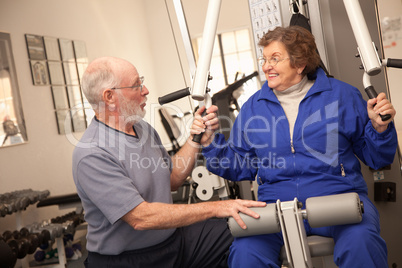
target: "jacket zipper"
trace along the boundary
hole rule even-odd
[[[343,164],[341,163],[340,165],[341,169],[341,173],[342,177],[345,177],[346,175]]]
[[[294,155],[295,151],[294,146],[293,147],[293,142],[291,139],[290,143],[291,149],[291,151]]]

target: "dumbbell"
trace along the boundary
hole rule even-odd
[[[73,211],[74,214],[70,213],[66,214],[62,216],[58,216],[54,218],[51,219],[51,223],[63,223],[71,219],[73,216],[76,213],[74,212]]]
[[[14,202],[10,200],[6,201],[8,202],[3,202],[2,204],[4,207],[4,211],[7,215],[11,215],[13,213],[17,211],[17,210],[16,206]]]
[[[34,259],[39,262],[44,261],[46,259],[50,259],[54,257],[58,257],[57,250],[58,249],[51,249],[49,250],[40,250],[36,251],[34,255]]]
[[[42,191],[37,191],[36,193],[38,196],[38,201],[41,201],[45,199],[50,195],[50,191],[49,190],[46,190]]]
[[[25,227],[20,230],[21,237],[25,237],[28,240],[29,244],[29,248],[27,254],[33,254],[40,245],[46,242],[43,238],[44,238],[44,235],[41,233],[32,233]]]
[[[42,247],[48,247],[48,242],[51,238],[49,230],[42,230],[41,233],[31,233],[27,228],[23,228],[19,231],[5,231],[1,239],[2,241],[6,241],[6,243],[10,249],[13,255],[11,257],[16,259],[20,259],[24,258],[28,254],[33,254],[40,245],[46,245]]]
[[[4,204],[0,202],[0,217],[4,217],[8,214],[8,210]]]
[[[40,224],[36,223],[35,223],[25,227],[31,234],[35,234],[37,237],[39,241],[39,247],[43,248],[43,247],[47,248],[48,245],[50,240],[52,239],[51,234],[49,230],[45,228],[42,228]]]
[[[82,255],[81,250],[82,252],[82,248],[80,243],[74,243],[76,244],[69,245],[65,247],[65,252],[67,260],[68,259],[77,259],[81,257]]]
[[[74,226],[76,227],[81,224],[85,222],[84,215],[82,214],[78,215],[77,215],[73,218]]]
[[[39,194],[31,189],[25,189],[27,190],[23,190],[18,193],[18,196],[23,196],[28,198],[30,204],[34,204],[34,203],[38,202],[39,198]]]
[[[75,231],[75,227],[77,226],[75,226],[73,221],[69,220],[61,224],[63,228],[63,233],[66,234],[73,234]]]
[[[62,236],[63,232],[63,227],[59,224],[48,224],[50,225],[41,226],[37,228],[37,231],[41,232],[45,234],[46,234],[46,239],[49,239],[46,241],[51,241],[51,243],[54,243],[55,239]]]
[[[69,213],[68,213],[62,216],[58,216],[54,218],[51,219],[51,222],[54,223],[63,223],[69,220],[71,220],[75,218],[76,216],[76,212],[74,211]]]
[[[336,225],[352,224],[361,222],[364,209],[363,205],[357,193],[346,193],[344,194],[331,195],[327,196],[313,197],[306,199],[306,210],[301,211],[303,218],[308,220],[309,225],[313,228]],[[254,211],[260,215],[260,218],[256,219],[245,214],[239,213],[240,216],[247,226],[247,229],[243,230],[231,216],[228,220],[228,225],[231,232],[234,237],[238,237],[267,234],[280,232],[280,223],[277,210],[278,209],[276,204],[267,204],[267,207],[251,207],[250,209]]]
[[[21,259],[25,257],[28,253],[29,247],[30,247],[29,242],[25,237],[21,237],[20,233],[17,231],[12,232],[10,231],[5,231],[3,234],[3,238],[11,249],[14,255],[19,259]]]
[[[64,226],[61,224],[51,224],[48,226],[47,227],[51,229],[48,231],[52,230],[51,233],[52,235],[53,233],[54,238],[58,238],[62,236],[64,232]]]
[[[16,250],[18,258],[22,258],[26,256],[25,255],[29,254],[33,254],[35,251],[43,241],[44,235],[40,233],[30,233],[28,229],[27,228],[23,228],[19,231],[15,230],[14,232],[9,231],[5,231],[3,234],[3,239],[8,242],[11,240],[16,240],[17,244],[14,242],[10,242],[14,249]]]
[[[17,261],[17,257],[15,253],[13,252],[11,248],[4,240],[0,239],[0,263],[1,267],[8,268],[13,268],[15,265]]]
[[[72,246],[72,247],[76,252],[77,250],[81,252],[82,250],[82,245],[79,243],[74,243]]]
[[[85,222],[82,216],[81,215],[77,215],[75,211],[74,211],[65,215],[56,217],[56,218],[51,219],[51,222],[54,223],[58,223],[63,225],[64,229],[64,233],[69,232],[74,232],[75,228],[82,223]]]
[[[63,233],[71,233],[75,231],[76,226],[78,226],[81,222],[79,216],[75,214],[77,213],[74,211],[61,216],[58,216],[54,218],[51,219],[51,223],[54,224],[60,224],[63,228]]]
[[[32,191],[31,189],[26,191],[20,194],[29,198],[31,204],[33,204],[44,199],[50,195],[50,193],[48,190],[40,191]]]
[[[0,195],[0,215],[3,217],[7,215],[7,214],[9,215],[16,211],[15,205],[11,198],[15,197],[10,193],[5,193]]]
[[[0,201],[2,202],[9,199],[12,195],[11,193],[4,193],[0,195]]]
[[[2,237],[4,241],[6,241],[12,238],[13,238],[13,233],[11,231],[7,230],[3,232]]]
[[[27,208],[29,204],[29,199],[26,197],[15,197],[15,196],[11,198],[3,201],[2,204],[5,207],[1,210],[5,211],[1,214],[11,214],[18,211],[23,210]]]
[[[45,259],[46,255],[46,254],[43,250],[40,250],[36,251],[34,255],[34,259],[39,262],[43,261]]]
[[[31,189],[26,189],[24,190],[20,190],[2,194],[0,196],[0,204],[8,204],[13,205],[11,211],[9,208],[8,213],[9,214],[10,214],[19,210],[25,209],[29,204],[33,204],[37,202],[38,201],[45,199],[46,197],[50,195],[50,193],[48,190],[40,191],[34,191]],[[1,209],[0,212],[1,214]]]
[[[66,247],[65,250],[66,257],[67,259],[71,259],[74,255],[74,253],[75,253],[73,248],[71,247]]]
[[[25,196],[18,196],[11,200],[13,201],[15,205],[16,211],[19,211],[24,210],[29,206],[30,202],[29,198]]]
[[[33,204],[47,197],[50,193],[48,190],[42,191],[34,191],[31,189],[24,189],[26,190],[22,190],[14,192],[13,195],[14,195],[19,198],[24,198],[29,200],[29,204]]]
[[[45,259],[50,259],[54,257],[58,258],[56,257],[58,257],[58,252],[57,248],[53,249],[52,249],[46,252],[45,253]]]

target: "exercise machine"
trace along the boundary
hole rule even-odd
[[[379,74],[382,66],[402,68],[402,59],[382,59],[378,56],[376,45],[372,40],[358,0],[343,0],[347,13],[358,47],[358,57],[360,57],[364,71],[363,78],[363,85],[366,93],[370,99],[377,97],[377,93],[370,81],[370,77]],[[389,115],[380,115],[382,120],[386,121],[392,117]]]

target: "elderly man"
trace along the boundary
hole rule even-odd
[[[191,141],[193,135],[204,131],[200,145],[211,141],[218,126],[215,106],[208,109],[209,114],[203,118],[204,126],[193,126],[189,139],[178,153],[171,158],[161,144],[159,136],[151,126],[142,120],[145,114],[146,97],[149,92],[136,68],[126,60],[110,57],[97,58],[90,63],[83,76],[82,83],[83,92],[95,111],[95,117],[74,150],[73,157],[73,177],[85,211],[85,218],[88,224],[87,247],[89,253],[86,262],[87,267],[225,267],[228,250],[233,241],[224,219],[232,215],[243,229],[247,227],[238,215],[240,211],[256,218],[260,216],[248,208],[252,206],[265,206],[266,203],[248,200],[230,200],[189,204],[172,204],[171,190],[177,189],[186,179],[192,170],[199,150],[199,145]],[[199,118],[203,108],[196,113]]]

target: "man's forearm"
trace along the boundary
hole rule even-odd
[[[173,165],[172,171],[170,179],[171,179],[171,186],[172,190],[175,190],[182,185],[188,176],[189,176],[193,169],[199,153],[201,146],[198,144],[192,141],[190,137],[180,150],[172,157],[172,161]]]
[[[187,204],[176,204],[154,203],[143,202],[123,217],[124,220],[131,225],[135,230],[167,229],[180,227],[189,225],[215,216],[214,207],[215,207],[211,202],[207,203]]]
[[[238,199],[234,200],[230,200],[204,202],[193,204],[177,204],[153,203],[143,202],[123,216],[122,219],[135,229],[140,230],[165,229],[175,228],[190,225],[194,223],[206,220],[213,217],[222,218],[233,217],[242,229],[247,228],[239,213],[240,212],[255,218],[260,217],[257,213],[250,209],[250,207],[265,207],[267,203],[258,201]]]

